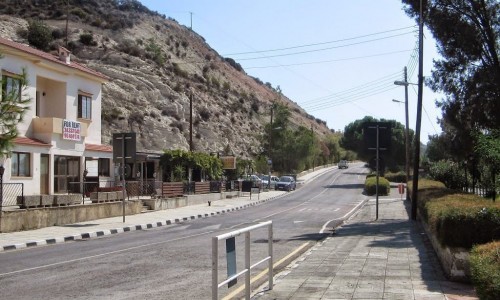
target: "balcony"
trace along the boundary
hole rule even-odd
[[[63,123],[64,119],[56,118],[42,118],[36,117],[38,118],[33,118],[33,131],[35,135],[58,134],[62,135],[63,131]],[[80,134],[81,138],[87,137],[88,124],[80,121],[81,127]]]

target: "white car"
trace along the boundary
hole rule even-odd
[[[348,167],[348,162],[345,160],[340,160],[338,164],[338,169],[347,169]]]
[[[280,179],[276,176],[272,176],[270,177],[271,179],[269,183],[269,176],[267,175],[263,175],[260,177],[262,181],[262,186],[263,188],[267,188],[274,189],[276,184],[279,180]]]

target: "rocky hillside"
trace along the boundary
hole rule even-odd
[[[314,127],[314,132],[323,136],[330,133],[324,122],[309,115],[295,103],[280,93],[270,84],[263,84],[259,79],[248,76],[234,60],[222,57],[204,41],[202,37],[174,20],[150,11],[135,0],[125,1],[107,0],[97,1],[69,0],[70,6],[66,5],[67,0],[39,1],[9,1],[0,4],[0,36],[28,44],[28,26],[35,18],[43,22],[30,25],[47,26],[50,33],[50,42],[45,50],[54,51],[57,45],[67,46],[72,52],[74,59],[109,76],[112,80],[104,86],[102,118],[103,126],[103,143],[110,144],[112,133],[134,131],[138,133],[138,150],[189,149],[190,96],[193,103],[193,142],[195,151],[212,152],[230,148],[236,156],[247,158],[262,152],[259,140],[265,124],[270,121],[270,105],[275,100],[288,106],[292,114],[292,124]],[[66,21],[68,25],[68,43],[66,43]]]

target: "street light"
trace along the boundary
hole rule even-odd
[[[408,183],[410,176],[410,152],[409,129],[409,122],[408,99],[408,85],[412,84],[407,81],[407,69],[408,68],[404,67],[404,81],[395,81],[393,84],[405,87],[405,102],[404,100],[405,108],[405,128],[406,126],[405,135],[405,150],[406,162],[405,160],[406,183]],[[412,200],[412,214],[416,212],[417,207],[416,206],[416,202]],[[409,194],[407,186],[406,193],[406,199],[409,200]],[[402,103],[402,101],[397,100],[393,99],[392,101]]]
[[[409,178],[410,164],[409,160],[410,156],[410,152],[409,147],[410,149],[409,140],[409,127],[408,106],[408,101],[406,97],[405,102],[394,99],[392,99],[393,102],[400,103],[404,103],[405,105],[405,165],[406,179],[406,183],[408,183]],[[408,187],[406,190],[406,200],[409,200],[409,196]]]

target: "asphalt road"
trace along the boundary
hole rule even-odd
[[[212,237],[264,221],[273,220],[274,262],[285,258],[291,260],[331,233],[332,228],[342,222],[342,218],[357,207],[366,198],[362,193],[364,179],[367,171],[359,164],[343,170],[335,169],[321,175],[287,195],[254,207],[208,218],[194,220],[166,227],[162,227],[70,243],[0,253],[0,299],[196,299],[211,299],[211,241]],[[260,229],[251,233],[252,264],[260,260],[267,254],[267,230]],[[219,245],[219,278],[225,278],[225,245],[222,241]],[[236,238],[238,271],[243,268],[243,236]],[[220,289],[220,295],[226,295],[237,289],[238,285],[228,290],[225,286]],[[263,265],[251,273],[255,276],[267,266]],[[241,277],[239,284],[245,281]]]

